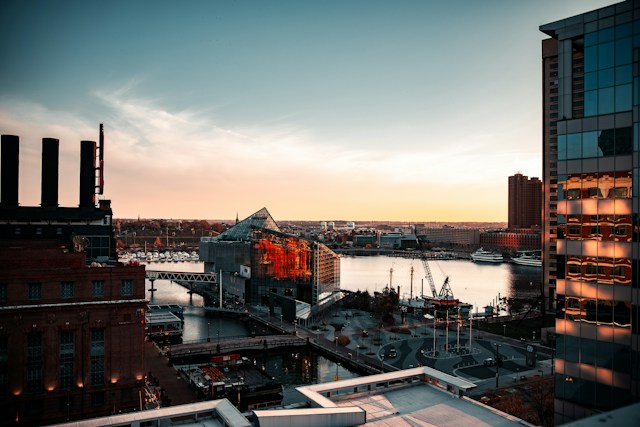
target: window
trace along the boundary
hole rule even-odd
[[[616,236],[626,236],[627,234],[627,226],[623,225],[619,225],[621,226],[615,226],[613,231],[615,231],[612,233]]]
[[[133,295],[133,281],[130,279],[123,279],[121,285],[121,295],[124,296],[129,296]]]
[[[105,346],[105,329],[95,329],[91,331],[90,352],[90,381],[91,385],[104,385],[104,368]]]
[[[29,283],[28,286],[28,299],[31,300],[40,300],[42,297],[42,288],[41,283]]]
[[[8,386],[8,336],[2,335],[0,338],[0,393],[9,393]]]
[[[581,226],[579,225],[569,225],[568,228],[568,234],[571,235],[580,235],[581,233]]]
[[[60,334],[60,388],[67,391],[73,387],[74,377],[74,331],[62,331]]]
[[[92,296],[95,297],[103,297],[104,295],[104,281],[100,280],[94,280],[92,283]]]
[[[74,291],[73,282],[62,282],[61,285],[61,298],[65,299],[69,299],[74,297]]]
[[[627,198],[628,196],[628,189],[625,187],[615,187],[610,190],[609,194],[610,198]]]
[[[8,285],[5,283],[0,283],[0,304],[6,304],[8,300]]]
[[[42,392],[42,338],[41,334],[29,334],[27,337],[27,349],[26,378],[26,391],[29,393],[38,393]]]

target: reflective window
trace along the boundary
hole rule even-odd
[[[609,87],[614,85],[614,74],[615,70],[614,68],[610,68],[608,69],[599,71],[598,74],[598,87],[601,88]]]
[[[582,154],[584,158],[597,157],[602,155],[598,147],[598,133],[599,132],[595,131],[583,133],[582,138],[582,148],[583,153]]]
[[[584,52],[584,69],[585,73],[589,72],[598,71],[598,47],[599,46],[595,45],[590,47],[585,47]]]
[[[602,115],[603,114],[609,114],[614,112],[614,89],[611,87],[607,88],[601,89],[598,90],[598,114]]]
[[[606,68],[613,67],[615,63],[614,62],[614,58],[615,42],[609,42],[607,43],[601,43],[598,47],[598,68],[602,70]]]
[[[632,109],[632,84],[625,84],[627,85],[615,86],[615,111],[618,112],[630,110]]]
[[[621,65],[630,64],[632,61],[632,39],[629,37],[615,41],[615,65]]]
[[[582,134],[578,133],[572,134],[567,134],[567,158],[571,159],[582,158]]]
[[[597,89],[592,91],[585,91],[584,95],[584,99],[585,105],[584,112],[585,116],[593,116],[598,114],[598,93]]]
[[[618,85],[622,84],[631,83],[633,74],[632,73],[632,65],[623,65],[625,66],[615,67],[615,84]]]
[[[567,148],[566,143],[567,145],[567,139],[566,135],[559,135],[557,140],[558,160],[563,160],[567,159]]]

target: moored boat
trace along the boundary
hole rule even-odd
[[[502,263],[504,261],[504,257],[501,253],[485,250],[483,248],[479,248],[478,250],[471,254],[471,257],[474,262]]]
[[[532,252],[521,252],[519,256],[511,257],[511,261],[519,265],[535,267],[542,267],[542,260],[539,255]]]

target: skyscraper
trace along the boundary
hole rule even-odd
[[[557,356],[555,366],[556,425],[562,423],[640,401],[640,365],[638,316],[640,264],[639,226],[640,162],[640,113],[638,100],[640,91],[640,0],[631,0],[541,26],[540,30],[552,38],[542,42],[543,100],[543,166],[544,210],[543,233],[544,276],[549,306],[556,305]]]
[[[529,178],[519,173],[508,178],[508,228],[529,228],[533,226],[540,226],[541,220],[541,207],[542,185],[541,181],[536,177]]]

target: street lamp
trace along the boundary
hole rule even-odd
[[[337,346],[338,340],[338,336],[334,336],[335,350],[337,353]]]
[[[503,337],[506,337],[506,324],[503,324]]]
[[[357,351],[356,356],[356,360],[360,359],[359,358],[359,350],[360,346],[358,343],[356,346]]]
[[[384,355],[381,355],[381,372],[384,373],[384,357],[385,359]]]
[[[207,325],[207,342],[210,342],[210,322],[208,322]]]
[[[496,381],[496,388],[500,387],[499,386],[499,370],[500,358],[499,349],[500,345],[496,343],[493,344],[496,346],[496,358],[495,362],[496,370],[496,377],[495,375]]]
[[[424,366],[424,355],[425,353],[423,349],[421,349],[420,352],[420,365]]]

